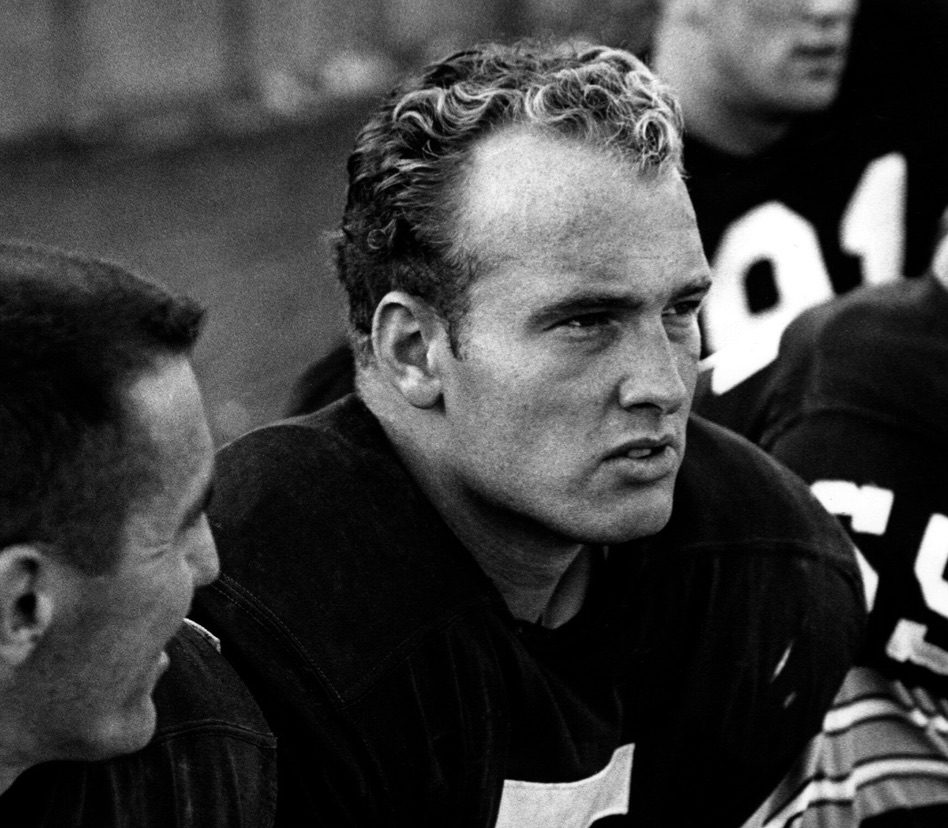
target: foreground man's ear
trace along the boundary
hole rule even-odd
[[[391,291],[381,300],[374,313],[372,333],[372,346],[380,371],[410,404],[418,408],[431,408],[440,401],[442,388],[437,366],[436,350],[440,342],[447,337],[444,323],[425,301],[401,291]]]
[[[50,625],[53,613],[53,598],[46,582],[45,571],[51,563],[47,556],[36,547],[29,544],[18,544],[0,548],[0,665],[14,667],[26,661],[40,642]]]

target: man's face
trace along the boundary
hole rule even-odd
[[[711,0],[708,6],[708,30],[712,39],[715,74],[723,95],[736,107],[776,115],[782,115],[818,111],[830,105],[835,98],[846,62],[853,19],[858,0]]]
[[[444,413],[452,442],[448,450],[452,491],[460,491],[466,512],[516,531],[584,542],[617,542],[654,533],[666,523],[671,510],[673,486],[682,456],[699,352],[697,309],[710,279],[691,205],[679,174],[671,172],[648,182],[627,164],[575,140],[546,137],[513,128],[487,138],[474,148],[457,227],[460,246],[472,252],[481,266],[460,331],[460,358],[446,359],[442,376]]]
[[[97,577],[71,573],[76,599],[65,616],[56,621],[41,645],[45,651],[41,662],[49,672],[43,682],[42,729],[46,755],[63,758],[96,759],[140,749],[151,737],[156,719],[151,695],[169,660],[164,648],[181,624],[196,587],[211,582],[219,572],[217,555],[204,511],[213,469],[213,448],[198,387],[187,359],[165,360],[159,369],[141,376],[128,390],[128,399],[152,445],[154,459],[151,486],[131,505],[115,570]]]

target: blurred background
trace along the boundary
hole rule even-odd
[[[370,108],[404,71],[478,40],[533,34],[594,40],[641,50],[649,37],[652,0],[245,0],[0,0],[0,235],[78,249],[118,261],[199,299],[211,309],[196,359],[216,440],[221,443],[281,414],[296,376],[344,335],[344,302],[336,283],[326,236],[337,226],[344,200],[344,164],[356,133]]]

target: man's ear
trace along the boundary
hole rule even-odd
[[[0,548],[0,662],[10,666],[17,666],[28,659],[49,628],[53,617],[54,601],[47,571],[52,563],[48,556],[35,546],[28,544],[18,544]]]
[[[439,342],[447,336],[444,322],[426,302],[403,291],[392,291],[385,295],[377,307],[373,318],[372,337],[373,350],[380,369],[388,380],[410,404],[418,408],[431,408],[439,402],[442,390],[435,351]]]

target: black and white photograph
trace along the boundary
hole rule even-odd
[[[948,0],[24,0],[0,0],[0,828],[945,828],[948,824]]]

